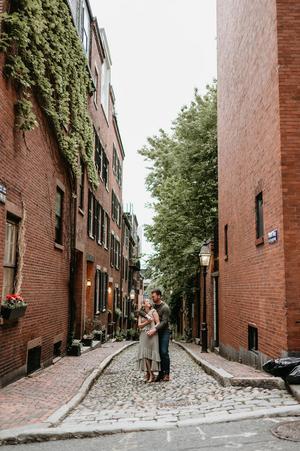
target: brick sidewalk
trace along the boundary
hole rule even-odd
[[[230,361],[215,353],[211,352],[205,353],[201,353],[201,346],[194,343],[187,343],[180,343],[185,348],[191,351],[200,359],[217,368],[224,370],[230,374],[235,378],[245,378],[254,379],[262,377],[266,379],[274,379],[273,376],[263,371],[258,370],[250,366],[233,361]]]
[[[89,374],[107,357],[122,348],[127,342],[115,342],[113,343],[107,343],[96,349],[86,353],[79,357],[65,357],[55,364],[51,366],[31,377],[25,377],[6,387],[0,389],[0,430],[43,422],[54,412],[73,397]]]

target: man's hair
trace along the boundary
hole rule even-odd
[[[155,289],[151,291],[151,294],[155,294],[154,293],[161,297],[162,295],[162,293],[160,289]]]

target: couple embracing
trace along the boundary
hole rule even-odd
[[[151,292],[151,296],[152,300],[144,300],[142,308],[139,312],[138,326],[141,331],[140,336],[140,340],[138,350],[138,365],[140,370],[145,372],[145,378],[146,382],[170,381],[170,375],[169,340],[170,339],[169,320],[170,311],[168,305],[160,299],[162,295],[160,290],[156,289]],[[159,372],[156,377],[154,372]]]

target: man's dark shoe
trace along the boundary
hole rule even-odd
[[[164,375],[162,374],[158,374],[155,379],[155,382],[161,382],[163,379]]]

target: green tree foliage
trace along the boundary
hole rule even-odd
[[[148,144],[139,151],[150,164],[149,174],[146,180],[147,189],[152,193],[154,214],[153,224],[146,226],[146,237],[153,243],[155,252],[150,258],[148,262],[153,278],[167,291],[180,292],[199,266],[198,254],[203,241],[211,237],[217,216],[217,107],[216,84],[207,87],[207,94],[202,97],[195,91],[194,99],[189,106],[183,107],[173,125],[171,133],[160,130],[159,135],[148,139]]]
[[[23,131],[31,130],[38,124],[32,106],[32,93],[49,120],[54,129],[60,150],[71,166],[77,174],[79,153],[87,164],[89,179],[93,185],[98,185],[98,178],[93,159],[93,129],[88,113],[88,95],[93,90],[85,56],[67,4],[64,0],[13,0],[9,13],[1,14],[1,24],[0,51],[4,52],[6,56],[4,71],[7,77],[13,81],[18,93],[18,98],[16,106],[17,117],[16,124]]]

